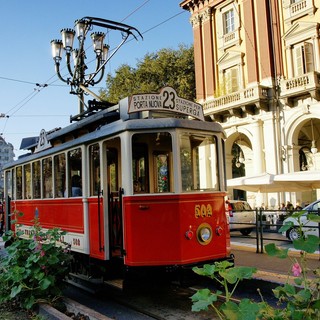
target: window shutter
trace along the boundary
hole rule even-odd
[[[304,56],[305,62],[305,66],[306,72],[310,72],[314,71],[313,53],[313,45],[310,43],[306,42],[305,44],[304,42],[304,46],[305,58]]]
[[[296,48],[295,51],[296,60],[297,76],[304,74],[303,66],[303,62],[302,47],[300,46]]]
[[[238,70],[236,68],[232,68],[231,71],[231,78],[232,92],[234,92],[238,91],[239,87],[238,76]]]

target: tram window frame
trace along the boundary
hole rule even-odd
[[[100,152],[100,146],[97,142],[97,144],[91,145],[89,147],[89,160],[90,166],[89,164],[90,172],[90,196],[97,196],[98,194],[101,190],[101,182],[100,171],[101,167]]]
[[[41,169],[42,175],[42,184],[43,198],[53,198],[53,164],[52,157],[48,157],[41,160],[42,167],[42,171]]]
[[[61,154],[54,155],[53,159],[54,179],[54,197],[57,198],[63,198],[64,196],[65,191],[66,187],[66,157],[65,153],[59,153]]]
[[[200,190],[209,191],[219,191],[220,187],[219,164],[218,140],[216,136],[207,134],[195,133],[181,132],[179,136],[180,160],[181,166],[180,170],[181,178],[181,184],[182,192],[198,191]],[[200,146],[201,148],[201,152],[206,154],[200,156]],[[200,172],[205,170],[209,171],[204,174]],[[200,178],[205,176],[205,180]]]
[[[32,162],[32,191],[33,199],[40,199],[41,197],[41,167],[40,160],[39,160]]]
[[[82,173],[83,151],[81,147],[80,147],[69,150],[67,153],[67,159],[68,167],[67,165],[68,170],[67,174],[68,178],[68,187],[66,193],[67,197],[81,197],[83,194]],[[73,185],[74,182],[75,182],[79,185]],[[80,178],[79,180],[77,179]]]
[[[23,184],[24,186],[23,191],[24,193],[23,198],[26,199],[31,199],[32,197],[32,181],[31,176],[32,178],[31,171],[31,163],[28,163],[23,166]]]
[[[16,200],[21,200],[22,198],[23,193],[22,186],[22,166],[17,166],[15,169],[15,180],[14,178],[15,184],[16,196]]]

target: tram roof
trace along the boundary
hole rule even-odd
[[[166,129],[179,128],[208,131],[209,132],[223,132],[221,125],[215,122],[211,122],[178,118],[171,117],[158,117],[152,118],[155,114],[139,113],[128,114],[128,97],[121,100],[119,104],[107,109],[99,111],[92,115],[63,128],[58,128],[51,131],[47,137],[48,141],[52,142],[60,140],[60,144],[42,151],[27,154],[22,156],[14,162],[15,165],[29,161],[71,148],[85,143],[97,141],[102,138],[117,134],[126,131],[149,130],[153,131],[157,129],[161,130]],[[39,137],[23,138],[20,148],[23,149],[34,150],[38,143]],[[66,137],[74,134],[74,138],[68,141],[64,141]],[[88,130],[88,132],[78,137],[79,133],[84,130]],[[9,163],[4,167],[10,167],[13,163]]]

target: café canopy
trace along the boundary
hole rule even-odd
[[[320,171],[298,171],[300,172],[295,172],[275,175],[275,174],[264,173],[259,175],[253,176],[246,176],[227,180],[227,187],[246,191],[255,192],[267,193],[278,192],[290,192],[309,191],[315,189],[320,189]]]

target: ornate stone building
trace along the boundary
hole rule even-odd
[[[14,149],[12,144],[10,143],[6,143],[6,141],[0,135],[0,201],[2,200],[4,184],[3,174],[2,169],[3,165],[13,160],[14,156]]]
[[[203,105],[206,115],[213,120],[221,123],[226,133],[227,178],[232,179],[241,176],[255,176],[266,173],[278,175],[291,172],[320,170],[320,90],[320,51],[319,44],[320,0],[184,0],[179,5],[192,14],[190,19],[193,30],[196,76],[197,101]],[[270,208],[277,208],[283,202],[290,201],[294,204],[299,201],[306,203],[320,198],[319,190],[312,190],[301,192],[279,192],[275,193],[255,192],[247,192],[229,189],[230,198],[246,198],[254,206],[260,206],[263,202]]]

